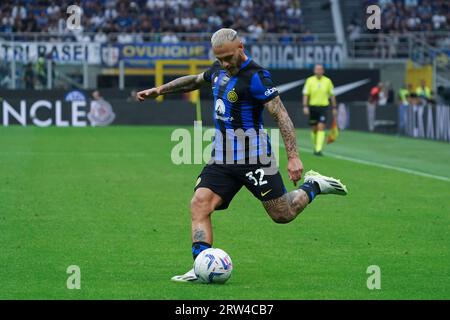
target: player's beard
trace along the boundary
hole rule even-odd
[[[232,67],[234,68],[229,69],[226,71],[229,76],[233,76],[237,74],[239,70],[240,69],[236,67]]]
[[[226,70],[228,74],[228,75],[233,76],[234,76],[239,72],[240,68],[240,67],[242,64],[243,63],[238,64],[237,62],[232,68]]]

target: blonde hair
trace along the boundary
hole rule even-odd
[[[238,39],[237,31],[234,30],[229,28],[222,28],[214,33],[211,38],[211,43],[213,48],[219,47],[225,44],[225,43],[232,42]]]

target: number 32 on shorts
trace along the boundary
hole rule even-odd
[[[251,171],[245,174],[245,175],[248,179],[254,183],[254,186],[261,186],[267,184],[267,180],[263,180],[265,173],[263,169],[257,169],[255,172]],[[258,180],[254,177],[256,176],[260,178]]]

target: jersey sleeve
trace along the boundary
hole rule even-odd
[[[210,67],[210,68],[206,70],[203,74],[203,79],[207,82],[211,82],[212,80],[213,75],[220,69],[220,63],[217,61],[215,61]]]
[[[302,93],[303,93],[303,95],[309,96],[310,94],[310,81],[308,78],[304,85]]]
[[[260,70],[253,75],[251,79],[250,90],[251,96],[260,102],[265,103],[273,99],[279,95],[278,89],[276,87],[273,82],[269,71],[265,70]]]
[[[328,93],[329,97],[334,96],[334,85],[332,81],[330,79],[329,81],[329,88]]]

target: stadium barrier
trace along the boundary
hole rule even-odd
[[[303,33],[274,33],[266,32],[256,35],[254,33],[240,32],[239,34],[245,43],[277,43],[281,41],[299,43],[304,42],[327,43],[336,43],[337,41],[335,33],[301,34]],[[79,40],[86,40],[88,36],[90,40],[95,42],[95,37],[99,32],[88,32],[84,31],[81,35],[69,32],[56,33],[34,32],[6,32],[0,31],[0,40],[14,42],[22,42],[26,41],[35,42],[75,42]],[[211,36],[211,32],[172,32],[171,35],[175,37],[180,42],[210,42]],[[143,33],[126,32],[134,42],[147,42],[164,43],[164,37],[168,34],[155,32]],[[106,42],[116,42],[118,38],[122,33],[109,32],[106,35]]]
[[[92,106],[95,100],[87,99],[83,100],[65,101],[59,97],[44,95],[31,95],[26,98],[14,97],[4,98],[0,106],[0,125],[5,126],[15,125],[44,127],[51,126],[65,127],[70,126],[84,127],[94,125],[100,126],[105,125],[179,125],[188,126],[193,124],[197,117],[195,105],[186,100],[166,100],[160,103],[153,101],[148,101],[141,103],[125,99],[111,98],[106,97],[99,106]],[[302,114],[298,102],[286,101],[285,105],[294,122],[296,127],[307,127],[307,119]],[[203,100],[202,117],[204,126],[213,126],[212,113],[213,100]],[[91,109],[96,107],[103,108],[96,113],[102,115],[93,122],[89,117]],[[264,114],[266,126],[276,126],[269,114]],[[364,125],[354,127],[363,130]]]
[[[116,125],[167,125],[192,126],[198,115],[195,106],[187,100],[165,100],[164,102],[148,101],[140,103],[126,97],[126,93],[117,91],[103,92],[104,99],[95,100],[88,98],[86,94],[80,91],[63,92],[53,91],[48,91],[22,92],[16,90],[0,92],[3,98],[0,104],[0,126],[7,126],[15,125],[44,127],[51,126],[65,127],[72,126],[78,127]],[[445,141],[450,141],[450,107],[442,105],[437,107],[427,106],[409,108],[407,112],[405,134],[412,137]],[[340,104],[338,114],[338,122],[341,129],[368,131],[367,111],[365,102],[356,103]],[[394,134],[398,134],[398,108],[393,104],[377,107],[375,132]],[[308,128],[308,118],[304,116],[300,107],[300,102],[288,99],[283,102],[297,128]],[[212,111],[213,100],[204,98],[202,112],[203,126],[213,126]],[[266,127],[273,127],[277,126],[265,110],[264,116]]]
[[[430,104],[426,105],[416,105],[407,107],[404,120],[405,125],[403,133],[410,137],[434,140],[446,141],[450,141],[450,107],[445,105],[440,105],[434,106]]]
[[[380,80],[380,70],[356,69],[341,69],[339,70],[327,70],[326,75],[331,78],[335,86],[336,93],[338,94],[338,101],[342,102],[365,101],[371,88],[377,84]],[[301,101],[302,97],[302,87],[305,80],[313,73],[308,69],[291,70],[293,69],[270,69],[273,81],[282,93],[283,101],[288,100]],[[150,74],[144,77],[137,76],[130,78],[127,82],[129,88],[148,88],[157,82],[155,75]],[[171,70],[164,68],[164,82],[170,81],[180,75],[179,70]],[[202,99],[212,99],[212,95],[210,87],[206,86],[201,89],[201,95]],[[105,75],[99,77],[99,83],[104,84],[111,83],[114,76]],[[166,96],[165,99],[182,99],[185,97],[180,94]]]
[[[209,42],[201,42],[170,44],[165,44],[148,42],[144,43],[129,43],[125,44],[113,43],[102,44],[93,42],[86,43],[76,42],[13,42],[0,40],[0,87],[15,89],[32,88],[36,86],[48,89],[65,88],[74,86],[85,89],[97,87],[96,78],[100,75],[109,75],[120,79],[116,85],[121,89],[129,85],[129,78],[138,75],[145,76],[154,75],[158,72],[156,61],[181,60],[212,60],[213,58]],[[258,62],[266,67],[276,69],[311,69],[315,63],[321,63],[328,69],[337,69],[343,64],[344,53],[341,45],[336,43],[288,43],[282,44],[270,42],[258,42],[246,45],[246,52]],[[26,75],[28,65],[32,66],[30,71],[34,71],[34,84],[26,84],[24,80]],[[79,81],[70,81],[77,78]]]
[[[328,70],[327,75],[334,81],[336,94],[339,102],[365,101],[367,97],[367,93],[379,80],[379,70],[370,70],[358,69],[356,70]],[[10,106],[13,100],[16,107],[21,108],[22,100],[17,102],[17,97],[28,97],[23,101],[24,108],[30,108],[38,100],[60,101],[61,105],[54,106],[59,114],[69,107],[64,107],[67,101],[88,101],[89,92],[84,90],[72,90],[67,92],[63,90],[5,90],[0,92],[0,96],[7,100],[8,105],[6,105],[7,110],[12,110]],[[271,70],[272,77],[285,103],[291,102],[299,107],[302,97],[302,87],[305,81],[311,74],[311,70],[292,70],[288,69],[282,70]],[[166,82],[181,75],[180,70],[168,70],[163,67],[157,75],[150,75],[143,77],[135,76],[134,86],[128,90],[101,89],[101,94],[109,101],[115,100],[120,101],[133,100],[132,92]],[[208,111],[205,118],[203,114],[207,107],[207,100],[213,100],[211,89],[205,86],[200,93],[204,107],[200,111],[197,96],[179,94],[167,95],[165,100],[171,100],[186,101],[186,105],[195,106],[196,114],[196,119],[209,119],[211,115]],[[191,73],[197,73],[192,69],[197,69],[197,64],[192,64],[182,72]],[[164,108],[157,118],[165,117],[165,113],[172,113]],[[17,118],[21,119],[21,123],[25,123],[23,114],[26,110],[20,110],[21,114]],[[97,79],[102,83],[106,82],[106,75]],[[127,119],[124,123],[134,124]],[[83,108],[80,103],[76,108]],[[31,112],[41,108],[35,107]],[[52,109],[48,105],[45,109]],[[116,121],[121,121],[122,116]],[[187,63],[183,62],[181,67]]]

